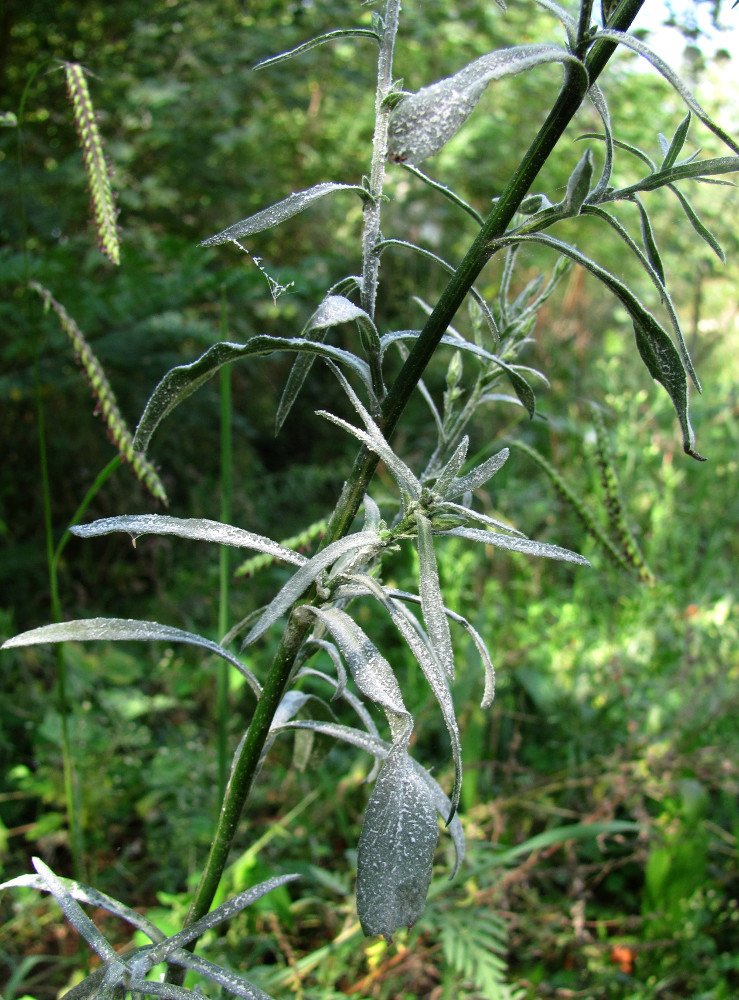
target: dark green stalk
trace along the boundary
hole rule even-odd
[[[524,197],[581,103],[585,91],[581,75],[568,70],[563,88],[551,112],[459,267],[447,285],[383,404],[383,428],[386,435],[390,435],[443,335],[480,271],[492,254],[495,241],[503,236]],[[187,919],[189,925],[209,910],[225,866],[242,809],[257,771],[272,720],[291,675],[297,653],[310,627],[310,622],[296,621],[293,614],[287,625],[245,738],[237,753],[209,857]],[[377,455],[361,448],[327,528],[322,547],[348,533],[379,460]],[[615,47],[613,41],[595,44],[586,62],[590,83],[594,82],[606,64]],[[622,0],[611,22],[612,27],[627,30],[645,0]],[[169,976],[171,982],[176,982],[180,971],[172,969]],[[388,9],[398,5],[388,3]]]

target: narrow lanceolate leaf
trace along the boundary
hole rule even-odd
[[[249,645],[255,641],[284,614],[289,610],[315,580],[335,561],[351,551],[370,550],[378,546],[380,542],[378,535],[372,532],[359,532],[340,539],[324,548],[303,565],[287,582],[264,611],[245,639],[244,646]]]
[[[455,769],[455,783],[451,798],[452,812],[447,818],[447,824],[451,819],[458,806],[462,780],[462,767],[461,742],[446,670],[442,666],[434,647],[429,645],[415,616],[398,601],[392,599],[385,589],[375,580],[363,574],[357,578],[367,589],[385,608],[404,639],[423,672],[439,705],[449,734]],[[448,609],[444,608],[445,616]]]
[[[693,458],[700,461],[706,460],[694,449],[695,439],[689,416],[688,383],[682,360],[671,340],[655,320],[649,316],[639,320],[634,317],[634,328],[638,350],[649,372],[655,380],[662,384],[673,402],[683,434],[683,443],[684,451]]]
[[[167,495],[153,464],[135,449],[131,433],[119,409],[115,395],[100,363],[75,321],[45,287],[32,280],[29,286],[40,295],[46,307],[54,311],[64,332],[71,341],[77,359],[86,374],[111,439],[123,459],[130,463],[135,475],[147,488],[152,495],[167,505]]]
[[[657,275],[662,285],[665,285],[665,276],[664,269],[649,216],[644,206],[638,197],[635,196],[634,200],[638,208],[640,214],[642,238],[645,252],[648,260]]]
[[[479,58],[455,74],[408,96],[400,103],[391,116],[389,134],[390,159],[402,162],[418,163],[437,152],[458,132],[474,109],[489,83],[498,79],[523,72],[543,63],[560,62],[572,62],[581,65],[575,57],[561,48],[551,45],[527,45],[497,50]]]
[[[407,748],[413,726],[413,719],[404,704],[400,687],[389,663],[363,631],[346,612],[331,607],[321,608],[306,605],[304,611],[315,615],[330,632],[339,649],[360,692],[383,709],[388,720],[394,745]]]
[[[357,890],[357,911],[365,935],[383,935],[389,943],[397,928],[413,925],[423,912],[432,872],[433,858],[438,838],[436,811],[427,785],[419,777],[410,759],[403,749],[392,750],[380,772],[367,808],[358,847]]]
[[[440,532],[435,532],[439,537],[454,536],[513,551],[517,551],[528,555],[537,556],[575,563],[581,565],[590,566],[589,561],[579,554],[555,545],[486,530],[467,527],[459,527]]]
[[[350,29],[337,29],[314,38],[290,50],[271,57],[265,58],[254,65],[254,71],[274,66],[293,57],[308,51],[322,44],[338,39],[348,37],[368,37],[379,42],[380,34],[371,28],[354,28]]]
[[[719,258],[723,264],[726,259],[723,249],[714,235],[704,224],[695,211],[689,201],[677,187],[673,185],[668,185],[669,189],[673,192],[680,202],[682,208],[694,229],[698,234],[709,246]]]
[[[372,383],[369,367],[366,362],[347,351],[320,343],[313,343],[301,338],[286,338],[258,335],[243,344],[224,342],[215,344],[194,362],[171,369],[158,384],[147,403],[134,437],[133,447],[136,452],[144,453],[154,432],[164,418],[177,406],[215,375],[218,370],[225,365],[252,356],[265,356],[280,351],[310,354],[335,361],[352,369],[372,393]]]
[[[301,212],[320,199],[338,191],[354,191],[366,197],[366,193],[362,186],[332,182],[322,182],[308,189],[293,193],[286,198],[265,209],[234,224],[201,242],[201,246],[213,246],[240,239],[275,226]]]
[[[379,360],[381,356],[379,336],[372,320],[367,313],[344,296],[335,294],[326,296],[303,330],[303,337],[310,341],[322,341],[328,328],[352,321],[356,321],[363,332],[363,340],[367,340],[369,348],[366,352],[371,362],[375,359]],[[298,355],[294,362],[279,403],[275,421],[276,433],[280,430],[296,399],[314,362],[316,355],[312,353]]]
[[[105,961],[115,961],[118,957],[115,951],[93,922],[85,913],[70,893],[65,883],[39,858],[33,858],[33,864],[35,869],[57,901],[68,920],[99,956]]]
[[[502,467],[509,457],[509,448],[504,448],[465,475],[454,479],[444,495],[444,499],[453,499],[475,490],[482,486]]]
[[[665,170],[671,168],[676,161],[683,147],[687,137],[691,120],[691,114],[689,111],[677,128],[675,132],[672,140],[665,152],[664,159],[660,166],[660,170]]]
[[[456,478],[466,459],[469,443],[469,438],[465,435],[459,445],[439,474],[433,488],[435,493],[442,498],[446,497],[451,484]],[[454,357],[459,357],[458,352]]]
[[[115,532],[125,532],[131,535],[133,541],[144,534],[171,535],[218,544],[251,549],[269,554],[275,558],[300,566],[308,561],[306,557],[268,538],[231,525],[206,519],[183,519],[161,515],[125,515],[102,519],[87,524],[72,526],[69,531],[80,537],[95,537]]]
[[[92,210],[101,251],[116,265],[120,263],[120,250],[116,221],[117,217],[107,164],[104,156],[102,143],[83,68],[78,63],[63,63],[69,96],[73,106],[74,118],[83,153],[83,159],[91,193]]]
[[[430,520],[420,511],[416,511],[417,543],[419,559],[419,587],[424,621],[434,652],[450,680],[454,678],[454,659],[450,632],[441,591]]]
[[[108,618],[93,618],[51,624],[22,633],[5,641],[2,648],[7,648],[70,641],[149,641],[182,642],[204,648],[234,665],[246,679],[258,697],[261,692],[261,686],[250,670],[234,655],[218,644],[199,635],[154,622],[128,619]]]
[[[739,145],[711,119],[698,103],[680,77],[652,50],[639,39],[627,33],[611,29],[603,29],[598,32],[598,38],[609,39],[624,45],[640,54],[650,62],[668,81],[696,117],[732,150],[739,155]]]
[[[334,737],[375,756],[378,760],[385,760],[392,749],[389,743],[370,733],[336,723],[313,720],[296,720],[286,724],[282,729],[305,728]],[[420,780],[425,783],[438,814],[445,820],[451,813],[451,802],[436,780],[417,762],[410,757],[411,762]],[[465,855],[465,843],[464,832],[458,816],[455,814],[448,827],[455,849],[455,865],[451,877],[457,874]]]
[[[614,142],[612,132],[610,114],[607,102],[603,93],[597,85],[592,85],[588,92],[588,97],[600,116],[604,128],[605,158],[600,178],[587,200],[597,203],[602,194],[608,187],[612,171],[614,151]]]
[[[586,150],[570,176],[563,201],[563,206],[569,215],[578,215],[583,204],[589,193],[593,170],[592,154],[590,150]]]
[[[519,238],[521,242],[531,240],[549,245],[580,263],[603,282],[620,300],[630,314],[636,333],[639,351],[652,377],[661,383],[671,397],[683,432],[683,445],[685,452],[695,459],[702,460],[694,448],[694,436],[689,418],[688,403],[687,373],[701,389],[680,330],[676,328],[678,335],[679,353],[666,333],[654,317],[622,282],[570,245],[544,234],[532,236]],[[669,305],[669,298],[665,295],[665,304]]]

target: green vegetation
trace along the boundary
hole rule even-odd
[[[1,184],[18,194],[0,208],[3,363],[2,595],[1,818],[0,970],[4,999],[139,995],[333,998],[733,998],[739,990],[737,749],[736,480],[736,195],[725,179],[739,167],[738,144],[714,122],[731,122],[730,64],[717,59],[686,91],[615,42],[586,1],[568,12],[549,4],[427,3],[399,19],[396,1],[338,12],[335,4],[209,3],[51,5],[34,0],[3,22]],[[608,25],[628,28],[641,3],[621,0]],[[585,72],[603,88],[583,103]],[[90,415],[90,388],[110,440]],[[97,241],[86,230],[86,182]],[[705,391],[687,396],[696,365]],[[299,47],[290,60],[256,62]]]

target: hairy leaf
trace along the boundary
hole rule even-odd
[[[465,527],[459,527],[440,532],[434,532],[441,537],[454,536],[513,551],[517,551],[528,555],[539,556],[586,566],[590,566],[589,561],[582,556],[569,550],[555,545],[481,529]]]
[[[380,772],[367,808],[358,846],[357,891],[357,911],[365,935],[382,934],[388,942],[399,927],[412,925],[422,915],[431,878],[434,853],[438,838],[436,811],[427,785],[419,777],[406,752],[400,749],[391,751]]]
[[[237,240],[275,226],[301,212],[318,200],[334,192],[347,190],[359,192],[363,197],[367,195],[362,186],[332,182],[322,182],[308,189],[293,193],[286,198],[265,209],[230,226],[217,234],[202,241],[200,245],[206,247],[213,246]]]
[[[243,675],[258,697],[261,692],[261,686],[250,670],[234,655],[218,644],[199,635],[154,622],[129,619],[107,618],[92,618],[50,624],[24,632],[5,641],[0,648],[7,648],[68,641],[149,641],[182,642],[204,648],[232,664]]]
[[[509,449],[505,448],[500,451],[473,469],[467,474],[461,477],[456,477],[451,483],[444,496],[445,500],[461,496],[467,492],[471,492],[485,484],[505,463],[509,456]]]
[[[338,38],[353,37],[368,37],[378,41],[379,37],[378,32],[372,29],[362,28],[351,28],[349,29],[336,29],[314,38],[290,50],[271,57],[265,58],[254,65],[254,70],[258,70],[271,67],[320,45]]]
[[[697,234],[704,240],[719,258],[723,264],[726,260],[723,249],[715,237],[699,218],[689,201],[679,189],[673,185],[668,185],[669,189],[673,192],[678,199],[686,215]]]
[[[390,156],[395,161],[417,163],[436,153],[458,132],[474,109],[487,86],[492,81],[523,72],[541,64],[555,62],[572,62],[581,65],[575,57],[558,46],[548,45],[525,45],[502,49],[484,55],[453,75],[427,87],[405,98],[392,113],[389,131]]]
[[[389,723],[394,745],[407,746],[413,727],[413,719],[404,704],[400,687],[389,663],[363,631],[347,613],[336,608],[305,606],[304,611],[312,613],[327,627],[340,650],[356,684],[362,694],[383,708]]]
[[[301,338],[285,338],[257,335],[244,344],[224,342],[215,344],[194,362],[171,369],[158,384],[147,403],[134,437],[133,447],[136,452],[144,453],[156,428],[171,411],[214,376],[222,366],[252,356],[264,356],[280,351],[306,353],[330,359],[348,366],[357,374],[366,385],[368,392],[372,393],[372,382],[369,367],[366,362],[347,351],[328,345],[307,341]]]
[[[299,566],[308,562],[306,557],[268,538],[231,525],[206,519],[184,519],[163,515],[124,515],[101,519],[87,524],[72,526],[69,530],[77,536],[85,538],[94,537],[116,532],[127,532],[135,543],[137,538],[146,534],[171,535],[223,545],[246,548],[270,554],[274,557]]]
[[[665,170],[671,168],[676,161],[683,147],[687,137],[691,120],[691,114],[689,111],[685,117],[678,126],[675,132],[672,140],[665,152],[663,161],[660,166],[660,170]]]
[[[379,536],[373,532],[358,532],[335,541],[320,551],[295,572],[269,604],[244,640],[244,647],[252,644],[293,605],[324,570],[346,553],[357,550],[375,548],[379,543]]]
[[[421,511],[417,510],[415,516],[417,532],[417,544],[419,560],[419,588],[424,621],[434,652],[448,677],[454,679],[454,658],[449,627],[444,608],[433,541],[431,524],[429,520]]]

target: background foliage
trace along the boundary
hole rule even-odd
[[[471,607],[496,660],[499,692],[489,714],[468,706],[459,720],[468,757],[480,762],[466,779],[463,804],[472,861],[450,888],[440,883],[427,916],[391,946],[360,941],[349,873],[366,792],[353,755],[335,747],[324,766],[304,775],[291,767],[291,747],[277,745],[278,777],[260,788],[255,804],[261,842],[246,837],[230,875],[234,889],[302,860],[303,896],[295,903],[285,886],[232,925],[215,944],[232,966],[262,964],[266,989],[279,980],[307,997],[497,996],[481,955],[504,956],[524,996],[729,998],[737,993],[737,748],[736,479],[738,389],[732,369],[737,333],[736,194],[712,185],[694,197],[728,254],[725,268],[678,223],[679,208],[656,194],[656,229],[707,392],[692,407],[706,466],[691,465],[680,453],[671,409],[634,358],[628,321],[575,269],[541,318],[537,364],[553,382],[532,424],[503,410],[485,415],[505,443],[519,438],[538,449],[595,504],[600,498],[589,401],[604,407],[627,514],[658,582],[647,588],[610,567],[589,543],[575,515],[521,450],[494,479],[490,514],[526,511],[526,533],[583,551],[597,567],[589,572],[446,546],[440,573],[451,607]],[[196,248],[199,239],[300,186],[361,176],[372,126],[372,59],[361,59],[361,42],[308,52],[299,70],[248,72],[256,60],[335,26],[336,4],[204,2],[28,3],[8,6],[0,62],[1,109],[23,113],[20,153],[16,129],[0,130],[0,214],[2,452],[0,577],[3,635],[49,620],[34,402],[36,378],[50,416],[48,455],[57,538],[95,476],[113,454],[63,334],[24,285],[31,275],[64,301],[108,371],[121,407],[132,424],[161,373],[218,340],[222,297],[226,297],[230,339],[299,328],[356,251],[360,208],[330,200],[248,245],[274,279],[294,286],[274,304],[265,275],[244,256]],[[181,901],[210,837],[216,804],[213,665],[179,649],[68,648],[90,879],[149,911]],[[233,521],[283,539],[330,510],[353,450],[311,418],[294,418],[276,440],[271,419],[290,361],[275,360],[233,371],[235,455]],[[47,650],[4,654],[0,733],[0,854],[5,878],[29,869],[29,855],[41,853],[61,872],[68,865],[54,660]],[[135,553],[113,538],[90,546],[73,540],[65,551],[61,581],[65,618],[114,608],[121,617],[138,614],[216,635],[218,563],[203,564],[203,550],[163,538],[140,541]],[[492,87],[468,127],[433,162],[433,173],[484,212],[547,110],[550,82],[534,74]],[[515,2],[505,19],[493,4],[428,0],[420,17],[409,11],[396,57],[409,90],[453,71],[490,47],[549,38],[553,19]],[[164,425],[155,447],[174,513],[218,517],[217,388],[205,388],[181,408],[179,424]],[[87,65],[121,209],[122,266],[114,272],[91,244],[84,174],[58,58]],[[60,955],[76,965],[75,942],[59,932],[53,905],[7,894],[0,902],[7,942],[0,946],[6,997],[52,997],[64,983],[50,977]],[[610,77],[619,136],[657,153],[657,130],[670,135],[684,114],[663,82],[623,54]],[[384,225],[455,260],[470,238],[458,216],[399,166],[391,175]],[[384,259],[394,278],[379,306],[382,323],[405,309],[409,293],[431,300],[442,284],[433,267],[399,254]],[[718,60],[691,68],[703,102],[731,131],[733,64]],[[123,467],[93,502],[92,516],[151,510],[151,501]],[[556,839],[561,826],[613,818],[640,821],[646,833],[621,843]],[[573,140],[599,123],[578,118],[540,182],[549,193],[563,188],[583,148]],[[231,596],[234,621],[273,591],[278,569],[237,579]],[[430,695],[422,732],[424,758],[445,765],[447,750]],[[621,276],[633,265],[600,228],[594,235],[600,260]],[[410,456],[428,440],[420,404],[397,447]],[[480,702],[473,650],[459,683],[459,706]],[[308,414],[339,392],[328,377],[305,388]],[[549,831],[553,840],[525,856],[507,858],[496,851]],[[543,253],[526,250],[521,281],[552,263]],[[418,705],[428,696],[408,662],[408,696]],[[234,691],[234,737],[247,692]],[[412,570],[399,555],[395,569],[400,587]],[[711,136],[697,130],[692,142],[714,152]],[[441,387],[448,356],[428,380]],[[492,294],[500,275],[492,267],[484,276]]]

